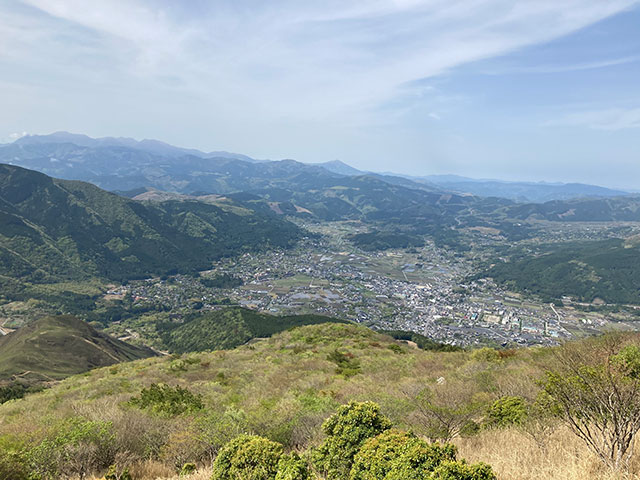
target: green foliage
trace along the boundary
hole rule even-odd
[[[398,340],[413,341],[421,350],[437,351],[450,352],[463,350],[458,346],[445,344],[437,342],[423,335],[411,332],[396,330],[383,330],[379,332],[390,336]]]
[[[432,474],[427,478],[430,480],[497,480],[496,476],[489,465],[481,463],[471,465],[467,464],[463,461],[445,461],[434,470]]]
[[[640,348],[636,345],[628,345],[624,347],[616,354],[611,357],[612,362],[617,365],[622,369],[631,377],[636,379],[640,377]]]
[[[196,465],[193,463],[185,463],[180,470],[180,476],[187,476],[192,474],[196,472]]]
[[[384,250],[394,248],[401,248],[418,247],[424,245],[424,240],[416,235],[410,235],[405,233],[388,231],[375,231],[368,233],[360,233],[348,236],[348,239],[361,249],[369,251]]]
[[[180,353],[233,348],[243,344],[253,338],[269,337],[276,333],[298,326],[325,323],[344,323],[343,321],[324,316],[311,314],[305,315],[275,316],[242,308],[232,307],[199,314],[194,314],[186,317],[184,324],[176,324],[172,322],[161,323],[157,328],[164,343],[170,351]]]
[[[255,435],[241,435],[230,442],[220,451],[213,465],[213,471],[212,480],[275,480],[280,460],[283,454],[283,449],[280,444]]]
[[[501,359],[500,355],[498,351],[492,348],[487,347],[483,347],[472,351],[471,357],[474,361],[483,362],[497,362]]]
[[[495,401],[489,408],[487,414],[487,423],[492,426],[503,427],[514,425],[520,425],[524,423],[528,415],[528,406],[526,400],[521,397],[515,396],[504,396]]]
[[[242,279],[228,274],[220,274],[210,277],[201,277],[200,281],[205,287],[212,288],[227,289],[234,288],[240,286],[244,283]]]
[[[322,429],[326,437],[322,445],[312,452],[312,461],[315,468],[326,476],[330,480],[343,480],[347,478],[352,466],[355,455],[366,440],[379,434],[391,427],[391,422],[380,413],[378,404],[370,402],[352,402],[339,408],[337,413],[328,418],[322,425]]]
[[[609,467],[615,470],[628,469],[634,450],[633,446],[640,427],[640,380],[637,375],[638,348],[636,341],[632,344],[626,343],[621,335],[609,335],[604,337],[588,340],[582,345],[568,345],[559,353],[556,369],[548,372],[544,388],[551,400],[559,405],[562,417],[573,432]]]
[[[514,290],[535,294],[548,301],[556,300],[565,295],[574,297],[581,301],[591,302],[597,298],[609,303],[628,304],[640,304],[638,280],[640,273],[640,246],[628,246],[622,239],[609,239],[600,241],[572,242],[542,246],[537,256],[533,256],[525,250],[515,249],[507,262],[498,260],[480,276],[492,277],[496,282]]]
[[[345,377],[348,378],[357,374],[360,373],[360,362],[350,353],[344,353],[336,349],[327,356],[327,359],[337,365],[336,369],[336,373]]]
[[[155,204],[138,202],[118,196],[86,183],[53,179],[42,174],[10,165],[0,165],[0,196],[3,200],[0,210],[0,239],[4,248],[0,250],[0,275],[30,283],[47,283],[64,280],[82,281],[94,277],[119,281],[166,273],[189,272],[208,267],[213,260],[247,251],[256,251],[273,246],[286,247],[292,245],[300,235],[298,227],[259,208],[230,208],[199,202],[169,201]],[[18,281],[17,288],[3,288],[3,295],[18,300],[22,292]]]
[[[51,435],[26,452],[27,460],[30,470],[30,479],[51,479],[75,475],[83,477],[95,469],[106,468],[112,464],[115,453],[113,448],[114,436],[111,422],[87,421],[75,416],[56,426]]]
[[[277,473],[274,480],[311,480],[311,474],[308,467],[307,462],[294,452],[289,454],[284,454],[280,459],[278,465]]]
[[[105,480],[133,480],[127,468],[121,469],[117,465],[113,464],[109,468],[107,472],[104,477]]]
[[[172,387],[166,384],[157,384],[153,383],[147,388],[143,388],[138,397],[134,397],[130,401],[131,404],[142,409],[147,409],[155,413],[168,416],[174,416],[186,413],[190,413],[204,408],[201,396],[194,394],[187,389],[179,386]]]
[[[10,400],[18,399],[24,397],[29,390],[29,388],[23,384],[14,382],[8,385],[0,386],[0,404],[4,403]]]
[[[368,439],[355,456],[349,479],[354,480],[401,479],[422,479],[443,461],[448,460],[455,460],[456,452],[455,447],[449,444],[441,446],[439,443],[429,444],[409,433],[391,429],[375,437]]]
[[[30,470],[27,453],[28,449],[23,442],[13,437],[7,436],[0,436],[0,479],[15,480],[27,480],[29,476]]]

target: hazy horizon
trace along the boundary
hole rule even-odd
[[[446,174],[514,181],[577,182],[638,191],[640,172],[640,39],[637,28],[640,15],[638,0],[526,2],[500,0],[444,2],[440,0],[365,0],[311,5],[283,0],[266,3],[246,0],[237,2],[104,1],[87,3],[77,0],[10,0],[0,5],[0,66],[3,70],[0,129],[0,143],[8,142],[24,133],[43,134],[64,130],[96,137],[113,136],[156,139],[187,148],[232,151],[260,159],[290,158],[310,164],[338,159],[358,169],[418,176]]]

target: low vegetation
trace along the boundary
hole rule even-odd
[[[573,386],[577,380],[567,373],[566,350],[535,348],[517,350],[505,355],[488,349],[474,352],[434,352],[414,348],[383,334],[350,324],[322,324],[300,327],[230,350],[157,357],[117,364],[65,379],[51,388],[0,404],[0,478],[74,478],[110,474],[114,478],[151,479],[190,474],[195,478],[223,478],[229,464],[245,475],[241,478],[290,479],[481,479],[519,480],[585,478],[632,478],[640,472],[635,445],[615,446],[622,459],[618,465],[604,462],[600,454],[573,430],[572,410],[563,406],[563,382]],[[638,336],[628,335],[616,338],[610,349],[596,339],[575,344],[582,363],[605,392],[610,379],[627,395],[634,392]],[[635,399],[622,412],[618,426],[635,439]],[[590,418],[593,423],[612,417],[601,410],[603,416]],[[581,402],[590,399],[582,388]]]

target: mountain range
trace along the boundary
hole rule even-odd
[[[171,201],[159,203],[141,203],[107,192],[89,183],[54,179],[40,173],[9,165],[0,165],[0,277],[5,285],[18,279],[36,283],[98,277],[105,279],[120,280],[178,271],[184,272],[208,267],[213,259],[272,246],[288,246],[300,235],[297,227],[273,214],[263,202],[232,200],[223,196],[215,205],[194,201]]]
[[[224,193],[269,188],[305,187],[305,180],[310,176],[322,181],[339,177],[372,177],[390,184],[434,192],[444,192],[485,197],[494,196],[521,202],[540,202],[587,197],[608,197],[624,195],[628,192],[596,186],[575,183],[558,184],[480,180],[450,175],[415,176],[361,171],[337,160],[316,164],[304,164],[293,160],[261,161],[242,154],[221,151],[203,152],[198,150],[177,147],[155,140],[138,141],[130,138],[96,138],[65,132],[57,132],[49,135],[33,135],[23,137],[10,144],[0,146],[0,163],[14,164],[39,171],[58,178],[88,181],[106,190],[127,191],[144,187],[185,194],[202,193]]]

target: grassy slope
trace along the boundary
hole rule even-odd
[[[197,427],[199,421],[210,417],[220,430],[210,440],[227,438],[243,431],[255,432],[286,443],[289,447],[304,448],[319,441],[320,423],[341,404],[353,399],[376,401],[398,426],[419,430],[407,393],[426,386],[433,387],[439,377],[445,378],[445,384],[459,382],[494,398],[504,395],[532,395],[537,391],[536,381],[552,360],[551,350],[541,348],[521,349],[497,362],[486,362],[469,352],[438,353],[414,349],[365,328],[353,325],[325,324],[297,328],[234,350],[147,359],[96,370],[66,379],[53,388],[0,406],[0,435],[15,435],[36,440],[60,420],[80,415],[86,419],[113,422],[117,444],[126,444],[130,448],[143,448],[139,443],[153,437],[160,456],[141,467],[144,472],[135,478],[148,479],[171,475],[173,458],[185,458],[181,452],[193,452],[198,448]],[[576,478],[611,478],[598,469],[598,462],[574,436],[561,426],[542,443],[517,428],[483,431],[473,437],[456,439],[461,455],[473,461],[488,461],[494,466],[501,480],[534,480],[542,477],[551,480],[566,480]],[[154,382],[183,386],[203,396],[205,410],[200,414],[171,418],[156,417],[127,405],[128,400],[139,393],[140,389]],[[326,357],[337,348],[352,355],[360,362],[362,372],[348,379],[336,374],[335,365]]]
[[[0,338],[0,380],[9,378],[14,375],[18,375],[28,380],[46,380],[59,379],[95,368],[152,356],[154,352],[149,349],[133,346],[98,332],[85,322],[69,316],[42,318],[6,336]]]
[[[223,411],[230,406],[244,411],[256,429],[276,437],[296,435],[291,420],[312,417],[317,424],[339,405],[353,399],[378,401],[388,415],[401,425],[407,424],[407,406],[405,392],[415,386],[432,385],[440,377],[482,384],[487,391],[495,391],[515,377],[523,384],[513,390],[527,390],[539,371],[538,360],[547,356],[546,350],[523,350],[507,361],[497,364],[478,363],[466,352],[438,353],[414,349],[383,335],[362,327],[348,324],[322,324],[297,328],[232,350],[148,359],[90,371],[83,375],[69,378],[48,390],[0,407],[0,418],[5,417],[4,427],[27,418],[34,428],[44,419],[33,407],[40,404],[48,414],[61,417],[73,415],[75,405],[101,419],[109,410],[114,415],[124,407],[121,403],[139,392],[141,388],[158,381],[183,386],[203,395],[208,410]],[[352,356],[361,363],[360,373],[350,378],[336,374],[336,365],[326,357],[337,349]],[[390,349],[391,345],[400,345],[401,353]]]

